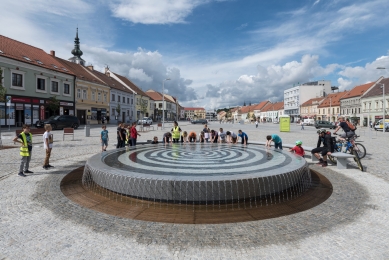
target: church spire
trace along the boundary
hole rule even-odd
[[[75,56],[71,58],[68,60],[82,65],[86,64],[85,63],[85,61],[80,57],[84,54],[83,53],[80,48],[80,43],[78,35],[78,27],[77,27],[75,40],[74,41],[74,49],[70,52]]]

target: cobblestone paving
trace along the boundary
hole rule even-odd
[[[367,158],[362,161],[367,167],[367,172],[361,172],[353,168],[339,172],[334,167],[322,168],[312,165],[330,180],[334,188],[332,196],[322,204],[314,208],[294,215],[260,221],[230,224],[208,225],[186,225],[146,222],[115,217],[83,208],[64,197],[59,188],[60,181],[68,172],[84,164],[86,159],[100,150],[98,133],[100,128],[92,128],[91,137],[85,138],[82,128],[76,131],[75,141],[55,142],[51,163],[55,168],[48,171],[42,170],[43,150],[39,136],[34,139],[36,145],[41,147],[34,147],[31,169],[35,173],[25,178],[17,177],[17,171],[20,158],[18,149],[0,150],[0,162],[2,170],[0,176],[0,259],[212,259],[321,259],[325,258],[334,259],[386,259],[389,252],[388,245],[389,227],[388,223],[389,197],[388,158],[384,151],[388,145],[389,133],[372,133],[372,138],[362,132],[362,139],[368,151]],[[221,125],[226,129],[236,131],[241,127],[249,136],[250,141],[264,141],[267,134],[278,133],[278,125],[263,124],[257,129],[252,125]],[[292,126],[292,132],[279,134],[285,143],[292,143],[299,139],[303,140],[304,145],[315,146],[317,137],[313,128],[300,129],[296,126]],[[151,139],[155,134],[161,139],[163,131],[159,130],[141,134],[140,141]],[[10,145],[13,134],[3,133],[3,144]],[[113,149],[115,126],[109,128],[111,140],[109,148]],[[183,126],[184,130],[200,130],[201,126]],[[54,131],[55,140],[62,139],[62,131]],[[217,130],[220,126],[217,122],[209,126]]]

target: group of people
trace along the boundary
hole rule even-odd
[[[32,142],[33,138],[30,132],[30,126],[26,124],[22,126],[22,132],[13,139],[13,141],[21,144],[20,150],[21,160],[19,167],[18,175],[22,177],[26,177],[25,173],[34,173],[29,170],[29,165],[31,160],[32,150]],[[52,128],[50,124],[44,125],[45,131],[43,135],[43,145],[46,154],[43,165],[43,169],[47,170],[53,166],[48,163],[50,158],[53,145],[53,136],[51,133]]]
[[[224,131],[223,128],[220,128],[219,131],[211,130],[205,123],[203,130],[199,134],[199,136],[193,131],[188,132],[183,130],[179,127],[177,122],[175,120],[173,127],[170,132],[164,133],[162,140],[163,143],[176,143],[180,142],[183,143],[194,143],[198,142],[203,143],[237,143],[238,137],[241,139],[241,143],[245,145],[248,144],[248,135],[241,130],[239,130],[237,134],[232,131]],[[158,137],[154,137],[152,144],[158,143]]]
[[[132,146],[136,146],[137,138],[139,136],[141,136],[138,132],[136,128],[137,124],[134,122],[126,127],[124,123],[119,123],[119,124],[117,128],[117,143],[116,148],[121,148],[127,146],[125,145]],[[108,141],[108,132],[105,125],[102,126],[103,130],[101,133],[102,152],[106,150],[106,146],[104,142],[105,140]],[[105,137],[106,135],[106,138],[102,138]]]

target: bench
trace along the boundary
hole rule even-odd
[[[64,128],[63,131],[63,140],[64,142],[65,135],[72,135],[72,137],[73,135],[72,140],[74,140],[74,129],[72,128]]]
[[[347,159],[350,158],[354,158],[355,156],[351,154],[340,152],[335,152],[330,155],[336,158],[337,158],[337,169],[347,169]]]
[[[162,129],[162,123],[158,123],[157,126],[157,131],[159,127]]]

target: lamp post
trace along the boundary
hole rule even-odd
[[[382,130],[384,134],[385,132],[385,84],[381,83],[376,83],[379,84],[380,84],[383,91],[383,106],[382,104],[383,111],[383,115],[382,122],[383,128]],[[377,69],[387,69],[384,67],[377,67]]]
[[[163,114],[162,127],[163,131],[164,129],[164,117],[165,119],[164,115],[165,111],[164,102],[164,82],[168,80],[170,80],[170,78],[166,78],[168,79],[164,79],[162,82],[162,106]]]

